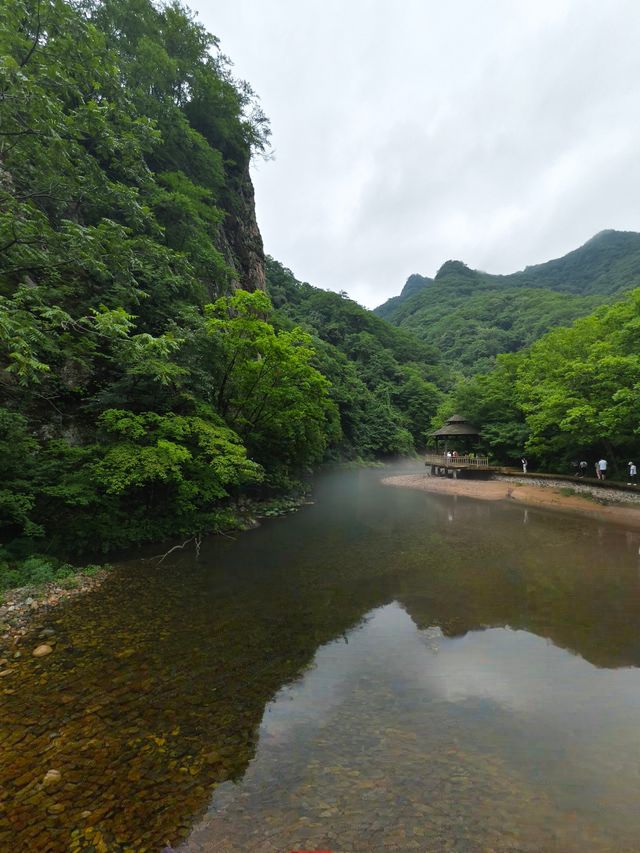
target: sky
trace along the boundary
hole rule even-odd
[[[408,0],[188,0],[201,22],[220,39],[222,52],[231,58],[236,76],[251,83],[271,121],[273,159],[253,161],[258,221],[267,251],[302,279],[318,287],[345,292],[369,308],[398,293],[411,273],[433,276],[445,260],[456,259],[487,272],[508,273],[567,253],[603,229],[640,230],[640,8],[635,0]]]

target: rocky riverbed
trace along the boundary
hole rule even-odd
[[[0,600],[0,673],[0,677],[10,674],[7,670],[12,659],[18,659],[24,652],[20,645],[35,618],[43,615],[52,610],[62,601],[97,588],[109,573],[105,568],[89,576],[80,573],[72,577],[73,583],[64,585],[53,582],[39,587],[22,587],[6,592]]]

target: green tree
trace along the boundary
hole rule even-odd
[[[528,352],[519,369],[517,379],[517,394],[530,431],[528,447],[549,464],[575,455],[577,449],[588,448],[608,453],[613,460],[621,452],[631,452],[637,445],[640,428],[640,335],[640,291],[636,290],[626,300],[578,321],[566,329],[558,329],[538,341]]]
[[[216,346],[219,368],[216,389],[216,405],[222,416],[242,438],[252,456],[263,464],[270,473],[267,478],[274,485],[283,483],[290,474],[321,459],[329,441],[339,439],[339,428],[336,411],[328,396],[329,382],[310,364],[314,356],[310,336],[298,329],[278,331],[267,321],[272,309],[268,297],[261,292],[250,293],[239,291],[234,296],[221,298],[208,309],[207,329]]]

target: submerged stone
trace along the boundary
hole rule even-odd
[[[61,781],[62,775],[60,771],[53,769],[49,769],[45,775],[43,781],[43,785],[46,787],[52,787],[57,785]]]

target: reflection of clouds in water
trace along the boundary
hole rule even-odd
[[[294,756],[302,769],[314,754],[317,740],[333,739],[336,722],[361,717],[363,708],[371,709],[372,717],[363,716],[363,731],[408,726],[414,731],[427,724],[430,731],[454,732],[463,740],[468,737],[488,752],[502,755],[510,768],[542,778],[565,808],[605,809],[612,819],[636,820],[633,787],[640,758],[636,733],[640,702],[640,670],[632,668],[613,670],[599,669],[583,659],[527,631],[498,628],[470,632],[461,637],[448,638],[438,625],[419,630],[402,606],[394,602],[371,611],[365,620],[348,634],[348,644],[341,638],[318,649],[313,666],[296,683],[280,690],[265,711],[254,767],[263,767],[277,779],[281,755]]]
[[[298,723],[319,725],[331,710],[349,699],[355,689],[369,689],[380,683],[392,684],[394,692],[424,694],[420,702],[436,699],[457,704],[485,700],[512,712],[532,714],[546,723],[585,720],[600,714],[599,725],[604,729],[616,717],[608,699],[615,694],[617,709],[632,706],[640,710],[640,677],[637,669],[603,670],[542,638],[522,630],[498,628],[470,632],[463,637],[447,638],[437,625],[419,631],[403,607],[395,602],[374,610],[361,625],[350,632],[348,645],[341,637],[318,650],[312,668],[297,682],[280,690],[265,711],[261,729],[263,735],[288,738]]]
[[[419,637],[425,647],[429,649],[434,654],[438,654],[441,642],[444,638],[444,635],[442,631],[439,627],[430,627],[419,631]]]
[[[471,632],[463,637],[443,641],[438,658],[424,663],[423,683],[445,701],[460,703],[480,699],[490,701],[510,710],[541,716],[548,722],[571,718],[576,724],[582,715],[587,720],[599,716],[599,725],[606,730],[607,720],[614,730],[613,715],[624,708],[634,707],[640,710],[640,676],[636,668],[612,670],[599,669],[582,658],[555,646],[549,641],[523,631],[506,628],[496,628],[478,632]],[[611,708],[610,698],[616,696],[616,709]]]

